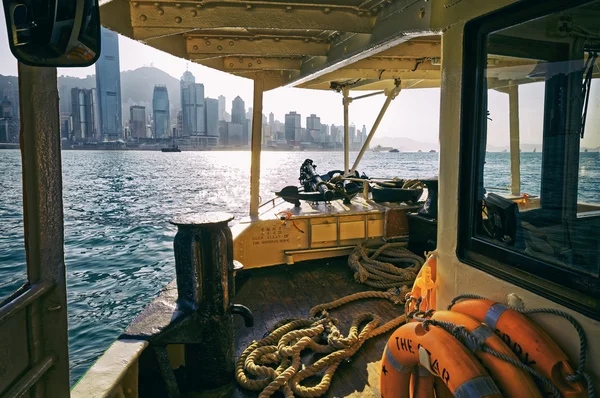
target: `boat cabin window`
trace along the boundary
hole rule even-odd
[[[555,287],[566,288],[581,301],[575,304],[587,312],[599,314],[600,284],[600,35],[600,1],[574,2],[567,9],[562,2],[523,2],[467,24],[465,34],[461,176],[461,204],[459,222],[459,255],[464,261],[558,301],[566,299]],[[548,283],[538,283],[541,277]]]

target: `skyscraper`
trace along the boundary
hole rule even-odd
[[[146,112],[144,106],[135,105],[130,107],[130,133],[132,138],[146,138]]]
[[[242,135],[240,145],[247,145],[248,141],[248,124],[246,118],[245,104],[241,97],[237,96],[232,102],[231,123],[238,124],[242,126]],[[230,130],[229,138],[230,144],[231,142],[232,135]]]
[[[321,127],[320,118],[314,114],[312,114],[306,118],[306,126],[307,136],[302,140],[307,141],[322,142],[321,135]]]
[[[153,95],[153,126],[154,138],[165,138],[170,137],[171,133],[170,126],[170,113],[168,93],[165,85],[155,85]]]
[[[206,129],[204,89],[203,84],[196,83],[195,78],[191,72],[187,71],[182,75],[180,82],[181,101],[183,121],[183,132],[184,136],[206,135]]]
[[[97,139],[101,142],[105,138],[109,140],[123,139],[122,124],[121,91],[120,78],[118,34],[102,27],[101,35],[102,43],[100,56],[95,65],[96,73],[96,92],[99,111],[98,119],[99,131]]]
[[[217,146],[218,144],[219,129],[218,122],[218,112],[219,104],[217,99],[207,98],[205,99],[206,107],[206,123],[207,127],[206,132],[207,137],[206,141],[208,146]]]
[[[75,141],[90,141],[95,139],[94,122],[95,115],[94,114],[93,93],[91,89],[72,88],[71,93],[73,124],[73,134],[72,139]]]
[[[222,95],[221,94],[218,98],[218,120],[227,120],[225,119],[226,107],[226,97],[225,97]]]
[[[285,115],[285,138],[288,143],[292,143],[301,141],[301,115],[296,113],[297,112],[293,111]]]

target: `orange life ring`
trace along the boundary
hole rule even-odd
[[[400,327],[393,333],[386,346],[382,358],[381,369],[380,390],[382,398],[410,397],[410,379],[415,367],[420,364],[420,356],[426,357],[429,362],[427,366],[444,382],[455,397],[501,397],[500,392],[492,379],[476,358],[457,340],[451,335],[439,327],[430,326],[426,330],[422,323],[409,323]]]
[[[587,390],[581,382],[570,382],[566,379],[567,375],[575,374],[566,355],[554,341],[536,324],[521,313],[502,304],[491,300],[479,299],[468,299],[457,303],[452,306],[452,311],[463,313],[477,320],[486,324],[499,335],[523,363],[529,366],[551,381],[564,397],[587,397]]]
[[[411,394],[411,398],[435,398],[434,389],[434,382],[435,378],[428,370],[421,366],[418,366],[417,370],[413,372],[412,376],[410,380],[411,384],[410,388]]]
[[[541,398],[542,396],[534,381],[527,372],[507,362],[481,350],[478,350],[473,347],[475,356],[487,370],[495,381],[497,385],[504,397],[522,397]],[[513,352],[503,341],[499,336],[495,335],[491,329],[468,315],[452,311],[436,311],[430,318],[434,320],[448,322],[462,326],[469,332],[475,336],[488,347],[517,361],[520,361]]]

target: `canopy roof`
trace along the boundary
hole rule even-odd
[[[264,79],[267,90],[282,86],[293,86],[317,89],[329,89],[349,85],[354,89],[372,90],[391,87],[394,79],[401,79],[403,88],[439,86],[441,48],[439,32],[432,31],[430,27],[431,0],[331,0],[321,1],[241,0],[147,1],[109,0],[100,2],[102,24],[124,35],[176,56],[239,76]]]

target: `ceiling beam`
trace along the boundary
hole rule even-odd
[[[394,86],[394,79],[388,79],[386,80],[380,80],[366,81],[365,84],[351,88],[352,91],[361,91],[365,90],[372,91],[389,89]],[[401,88],[404,89],[431,88],[436,88],[440,86],[440,80],[417,79],[419,80],[406,79],[401,81]],[[300,87],[308,89],[331,90],[330,83],[322,81],[317,83],[313,82],[306,83],[298,87]]]
[[[368,58],[356,62],[347,67],[341,69],[362,69],[385,70],[406,70],[411,71],[419,69],[420,70],[439,70],[441,66],[435,66],[428,60],[423,61],[404,59],[390,59]]]
[[[191,59],[196,59],[195,56],[203,56],[207,54],[215,54],[219,56],[264,56],[262,57],[277,56],[326,55],[328,51],[329,45],[327,42],[316,42],[309,39],[302,40],[296,39],[286,40],[288,39],[263,39],[259,40],[243,39],[238,40],[232,39],[218,39],[213,38],[205,39],[202,37],[191,35],[187,39],[187,51]]]
[[[389,49],[376,54],[375,57],[408,58],[437,58],[441,57],[441,42],[429,41],[420,41],[418,38],[404,43],[399,44]]]
[[[348,66],[362,59],[374,56],[393,47],[417,37],[438,35],[442,32],[432,31],[431,22],[431,1],[424,2],[420,1],[399,1],[391,4],[379,12],[374,26],[370,34],[343,34],[332,41],[330,50],[326,57],[320,57],[303,63],[299,77],[288,83],[288,86],[296,86],[342,67]]]
[[[299,70],[303,61],[299,58],[276,58],[254,57],[224,57],[222,58],[217,58],[197,60],[195,62],[202,65],[228,72],[241,72],[248,71],[271,70]]]
[[[349,32],[370,33],[376,18],[365,13],[352,10],[325,7],[321,8],[297,6],[270,5],[266,3],[255,6],[248,2],[235,2],[220,6],[208,4],[204,6],[202,2],[164,2],[132,1],[130,13],[135,39],[141,40],[198,29],[236,28],[255,29],[314,30],[331,30]]]
[[[438,66],[438,70],[418,70],[414,71],[400,70],[380,70],[382,71],[367,69],[354,69],[346,68],[331,72],[307,83],[309,84],[315,81],[315,83],[358,79],[371,79],[375,80],[396,79],[411,79],[416,80],[420,79],[437,80],[441,79],[441,71]]]

